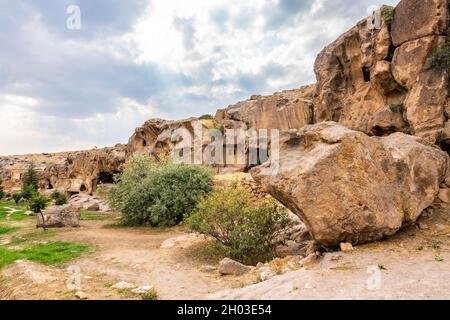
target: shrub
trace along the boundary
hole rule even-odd
[[[215,118],[211,115],[209,114],[205,114],[199,117],[201,118],[198,119],[203,120],[212,120]]]
[[[197,208],[186,221],[191,230],[207,235],[217,240],[218,247],[222,254],[245,263],[254,263],[274,256],[276,247],[284,244],[290,239],[290,235],[286,231],[292,224],[286,209],[272,200],[267,200],[257,204],[252,200],[250,193],[245,188],[234,186],[227,190],[217,189],[198,204]]]
[[[392,24],[394,18],[395,12],[395,8],[391,6],[387,6],[384,12],[384,14],[385,20],[388,25]]]
[[[173,164],[165,158],[158,160],[143,156],[135,156],[126,165],[122,174],[116,177],[116,185],[111,188],[108,193],[108,202],[113,208],[122,212],[122,224],[132,226],[146,225],[155,226],[172,226],[179,223],[192,212],[198,202],[212,187],[212,171],[204,167],[191,165]]]
[[[1,177],[0,180],[0,200],[4,198],[5,194],[4,192],[3,185],[2,187],[3,181]]]
[[[12,197],[15,203],[17,204],[21,203],[20,202],[23,198],[22,193],[15,193],[11,195],[13,196]]]
[[[153,289],[146,293],[142,295],[142,300],[153,301],[159,300],[158,299],[158,295],[157,291]]]
[[[448,72],[450,71],[450,41],[447,41],[432,54],[427,60],[425,64],[424,69],[427,70],[436,69]]]
[[[67,204],[68,200],[66,195],[61,193],[57,191],[56,191],[52,193],[51,198],[54,201],[55,205],[60,206]]]

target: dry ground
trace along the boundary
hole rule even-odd
[[[218,263],[217,259],[206,260],[196,253],[204,240],[188,236],[182,227],[166,229],[130,228],[119,228],[112,225],[113,220],[99,221],[83,221],[80,229],[61,229],[43,241],[60,240],[72,242],[88,243],[95,247],[94,251],[64,265],[56,267],[49,267],[26,261],[18,261],[0,271],[0,299],[75,299],[74,292],[66,288],[67,266],[75,265],[81,268],[81,289],[91,299],[140,299],[140,296],[132,294],[128,291],[110,288],[114,284],[123,280],[139,286],[153,285],[162,299],[336,299],[431,299],[450,299],[450,208],[434,210],[422,217],[418,226],[409,227],[393,237],[384,241],[356,247],[354,251],[348,253],[340,252],[326,253],[318,263],[306,269],[287,273],[256,285],[243,287],[253,281],[249,276],[238,277],[222,277],[216,272],[201,271],[203,265]],[[366,269],[373,265],[381,273],[381,287],[376,290],[367,290],[367,279],[371,276]],[[21,233],[33,231],[33,220],[17,222],[22,228]],[[169,244],[169,248],[161,248],[162,243]]]

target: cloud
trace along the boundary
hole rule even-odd
[[[364,0],[356,2],[348,0],[219,0],[211,1],[195,0],[187,1],[165,0],[72,0],[12,1],[0,0],[0,43],[0,113],[4,123],[0,128],[0,154],[54,151],[104,146],[126,141],[135,127],[151,117],[176,119],[209,113],[255,94],[268,94],[314,82],[313,63],[317,54],[323,47],[366,15],[368,7],[384,3],[397,4],[398,0]],[[77,4],[81,10],[82,30],[66,29],[67,5]]]

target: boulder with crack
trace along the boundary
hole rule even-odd
[[[448,174],[449,159],[446,153],[435,147],[427,146],[421,143],[419,138],[400,133],[384,137],[370,137],[363,133],[351,130],[333,122],[325,122],[295,130],[287,131],[282,134],[280,145],[280,163],[279,167],[267,163],[255,168],[251,172],[256,181],[263,185],[268,192],[301,218],[316,241],[327,246],[338,246],[342,241],[356,244],[373,241],[392,235],[405,225],[415,222],[425,208],[431,205],[439,193],[439,187]]]

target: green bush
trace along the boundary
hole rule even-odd
[[[198,202],[212,187],[212,180],[213,172],[209,169],[204,167],[191,165],[174,164],[166,159],[158,160],[143,156],[135,156],[126,164],[123,174],[116,176],[116,185],[111,188],[108,193],[108,202],[115,209],[123,213],[121,221],[124,225],[135,226],[145,225],[156,226],[172,226],[179,223],[192,212]]]
[[[52,193],[51,198],[54,201],[55,205],[60,206],[67,204],[68,200],[66,195],[61,193],[57,191],[56,191]]]
[[[391,6],[386,6],[385,9],[384,14],[385,20],[388,25],[392,24],[395,14],[395,8]]]
[[[271,199],[257,204],[252,200],[251,195],[245,188],[234,186],[229,189],[216,189],[207,197],[198,204],[197,208],[186,221],[191,230],[207,235],[215,239],[221,254],[246,263],[254,263],[274,257],[276,247],[285,244],[290,238],[289,232],[285,232],[292,224],[286,209]]]
[[[16,193],[12,194],[12,197],[14,201],[17,204],[15,205],[19,204],[19,203],[23,198],[22,193]]]
[[[201,118],[198,119],[203,120],[214,120],[214,117],[212,115],[208,114],[205,114],[199,117]]]
[[[2,187],[3,181],[1,177],[0,180],[0,200],[4,198],[5,194],[4,192],[3,185]]]
[[[432,54],[427,60],[425,64],[424,69],[427,70],[436,69],[448,72],[450,71],[450,41],[447,41]]]

